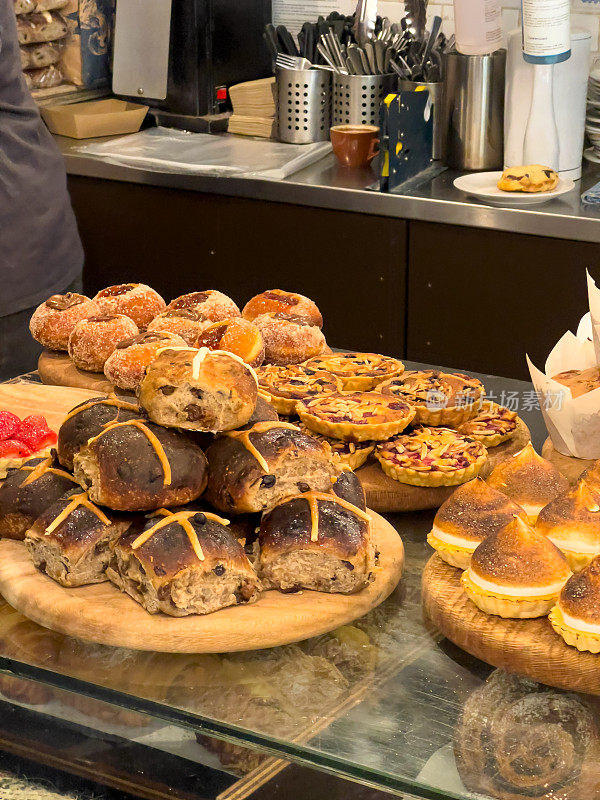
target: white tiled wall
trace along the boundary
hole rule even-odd
[[[600,47],[600,1],[594,2],[587,0],[571,0],[572,8],[572,25],[589,29],[592,36],[592,49],[596,58]],[[453,31],[453,6],[451,2],[438,2],[431,0],[428,6],[428,16],[438,15],[442,16],[444,32],[449,36]],[[501,0],[503,11],[503,25],[505,32],[518,27],[521,4],[521,0]],[[378,13],[383,16],[388,16],[393,21],[401,17],[404,9],[404,4],[395,0],[379,0],[378,7]]]

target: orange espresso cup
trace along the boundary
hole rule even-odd
[[[366,168],[379,152],[377,146],[380,141],[377,137],[379,127],[371,125],[359,125],[345,124],[331,127],[330,132],[330,137],[334,153],[342,166],[354,168]]]

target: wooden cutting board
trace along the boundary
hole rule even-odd
[[[64,588],[35,568],[23,543],[5,539],[0,542],[0,593],[12,607],[43,627],[91,642],[130,649],[177,653],[217,653],[251,650],[284,645],[328,632],[363,616],[384,601],[392,592],[401,578],[404,562],[403,544],[395,529],[381,517],[373,513],[373,527],[379,558],[374,580],[368,587],[353,595],[330,594],[310,591],[286,594],[275,591],[264,592],[255,604],[224,609],[209,615],[177,618],[161,614],[151,615],[132,599],[108,582],[76,588]]]
[[[418,487],[400,483],[387,476],[382,470],[377,461],[360,468],[357,473],[365,490],[369,507],[378,512],[397,512],[436,509],[452,494],[456,487]],[[530,440],[530,432],[525,423],[519,418],[516,433],[509,441],[489,450],[488,460],[480,472],[481,477],[486,478],[495,466],[521,450]]]
[[[115,391],[115,386],[101,373],[96,373],[77,369],[66,353],[44,350],[38,359],[38,372],[43,383],[49,385],[79,388],[109,394]],[[121,390],[117,390],[122,394],[128,394]]]
[[[580,652],[566,644],[553,630],[547,618],[527,620],[507,620],[481,612],[466,596],[460,582],[461,571],[448,565],[435,554],[425,567],[422,582],[423,610],[425,614],[446,637],[460,648],[491,665],[557,688],[600,695],[600,655]]]
[[[595,460],[582,459],[564,455],[555,449],[549,437],[545,442],[542,449],[542,456],[552,463],[569,481],[572,485],[576,483],[582,472],[590,466],[595,463]]]
[[[98,391],[91,391],[82,389],[57,386],[49,386],[23,381],[15,383],[8,383],[0,384],[0,409],[11,411],[22,418],[31,414],[44,414],[52,430],[57,431],[70,409],[90,398],[98,395]]]
[[[384,513],[436,509],[450,496],[456,487],[416,487],[400,483],[386,476],[381,469],[377,461],[360,468],[357,473],[366,492],[367,504],[375,511]],[[114,392],[114,386],[94,373],[85,373],[75,368],[68,357],[46,351],[40,358],[40,366],[45,359],[46,368],[54,359],[55,365],[54,378],[50,380],[51,373],[46,369],[44,383],[54,384],[47,387],[54,406],[60,397],[64,397],[65,402],[63,416],[77,403],[95,394]],[[510,441],[489,450],[489,457],[480,474],[485,478],[497,464],[505,460],[523,448],[530,440],[530,432],[524,422],[519,419],[517,431]],[[80,397],[68,393],[81,391],[84,387],[89,392],[72,402],[71,397]],[[0,408],[5,407],[19,414],[18,408],[0,404]],[[40,387],[40,402],[44,402],[44,387]],[[79,385],[82,389],[71,389],[66,386]],[[57,385],[59,376],[66,385]],[[118,394],[128,394],[118,389]]]

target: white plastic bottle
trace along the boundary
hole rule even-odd
[[[530,63],[539,64],[555,64],[566,60],[571,56],[570,13],[570,0],[522,0],[523,36],[523,49],[524,59]]]
[[[461,53],[467,55],[485,55],[493,52],[502,46],[502,25],[500,0],[454,0],[454,12],[456,43],[456,49]]]

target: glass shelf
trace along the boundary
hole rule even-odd
[[[489,797],[536,797],[534,773],[556,797],[558,788],[575,786],[564,796],[577,800],[598,795],[578,793],[585,779],[600,787],[600,762],[590,765],[590,754],[600,749],[600,735],[589,718],[600,718],[595,700],[546,688],[499,672],[454,647],[422,619],[420,593],[421,571],[432,553],[425,541],[433,512],[387,515],[400,534],[406,546],[406,571],[398,588],[386,602],[365,617],[334,632],[298,644],[269,650],[219,655],[170,655],[130,651],[85,643],[38,627],[4,604],[0,611],[0,696],[45,714],[59,716],[66,697],[75,698],[76,723],[106,731],[91,701],[100,699],[115,706],[111,723],[130,729],[133,719],[143,731],[131,736],[167,753],[163,740],[170,737],[171,751],[229,774],[273,775],[291,761],[393,792],[404,792],[419,798],[473,798],[467,786]],[[484,377],[488,390],[530,391],[529,384]],[[539,411],[520,414],[531,428],[537,449],[541,448],[543,427]],[[16,692],[10,674],[28,678],[30,693]],[[534,737],[538,750],[524,746]],[[463,754],[457,765],[455,750]]]

